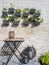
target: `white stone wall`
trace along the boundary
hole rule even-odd
[[[35,48],[37,53],[37,56],[36,57],[38,57],[44,53],[48,51],[49,51],[49,0],[0,0],[0,49],[3,46],[4,42],[2,40],[6,39],[8,37],[8,33],[10,30],[15,31],[16,37],[23,37],[26,40],[21,44],[21,46],[20,46],[20,51],[22,51],[24,47],[24,48],[30,45],[33,45]],[[3,7],[8,7],[9,8],[10,7],[10,3],[13,3],[14,6],[14,8],[20,8],[23,9],[27,7],[29,8],[35,8],[41,10],[42,17],[44,18],[44,22],[39,25],[38,27],[31,28],[31,26],[28,26],[28,27],[22,27],[20,24],[18,27],[11,27],[11,24],[8,27],[1,27],[1,24],[2,24],[2,18],[1,18],[1,15],[2,15],[2,9],[3,9]],[[21,24],[21,23],[20,23]]]

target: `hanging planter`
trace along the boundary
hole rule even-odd
[[[8,26],[9,24],[9,18],[6,14],[5,16],[4,14],[3,25]]]
[[[37,10],[34,15],[34,18],[39,17],[40,17],[41,13],[41,11],[39,10]]]
[[[36,27],[37,26],[42,22],[43,22],[43,18],[41,19],[38,17],[34,19],[33,23]]]
[[[24,18],[29,16],[29,13],[23,13],[23,16]]]
[[[14,14],[14,9],[13,4],[9,4],[11,5],[8,11],[9,14]]]
[[[36,12],[36,9],[33,8],[32,10],[31,8],[29,12],[31,16],[32,15]]]
[[[18,26],[20,21],[20,17],[14,16],[13,26],[14,24],[14,26]]]
[[[21,13],[23,11],[20,9],[15,9],[15,12],[17,12]]]
[[[29,21],[28,17],[27,17],[23,19],[23,25],[28,26],[29,25]]]
[[[21,17],[22,10],[20,9],[15,9],[15,13],[14,16],[19,17]]]
[[[29,8],[25,8],[23,11],[23,19],[24,17],[23,21],[23,25],[28,26],[29,24],[29,18],[28,20],[29,12]]]
[[[12,16],[9,16],[9,21],[12,22],[14,21],[14,16],[10,15]]]
[[[25,8],[23,11],[23,16],[24,18],[29,16],[29,8]]]
[[[33,24],[34,21],[33,16],[29,16],[31,17],[28,17],[29,19],[30,24],[32,22]]]
[[[14,8],[11,7],[11,9],[10,7],[8,13],[10,14],[14,14]]]
[[[2,15],[3,19],[5,14],[7,16],[8,15],[8,11],[7,8],[3,8]]]

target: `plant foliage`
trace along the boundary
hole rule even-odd
[[[45,54],[41,59],[42,63],[48,65],[49,65],[49,52],[45,53]]]

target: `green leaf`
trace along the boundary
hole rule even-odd
[[[16,9],[14,10],[21,13],[23,11],[20,9]]]
[[[14,15],[14,19],[19,19],[21,17],[15,16]]]
[[[35,18],[35,22],[39,22],[40,18]]]
[[[41,59],[42,63],[46,63],[44,64],[49,65],[49,52],[45,53],[45,54]]]
[[[25,19],[24,17],[24,21],[27,22],[29,22],[27,21],[29,20],[27,16]]]
[[[6,11],[7,9],[8,8],[4,8],[2,9]]]
[[[22,11],[24,12],[28,12],[29,10],[29,8],[26,8]]]
[[[8,18],[8,15],[4,15],[3,18]]]

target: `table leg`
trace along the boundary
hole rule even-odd
[[[7,43],[13,54],[8,60],[6,63],[6,65],[7,65],[7,64],[13,55],[15,55],[19,61],[19,59],[17,55],[16,55],[14,50],[10,47],[9,43]]]

